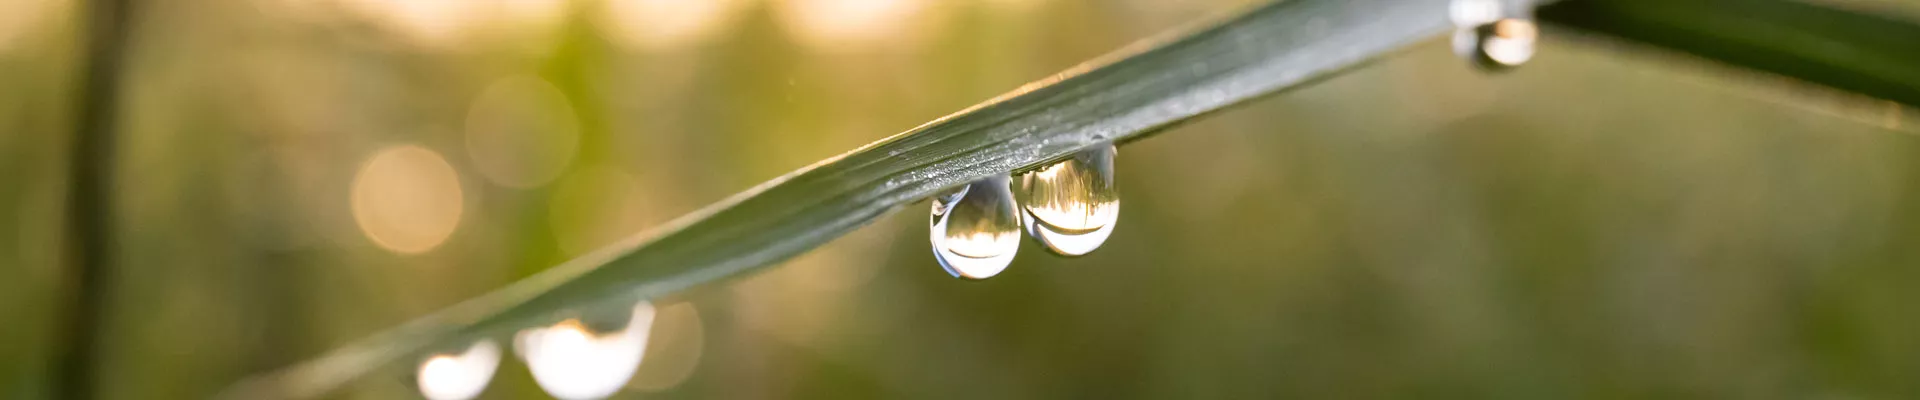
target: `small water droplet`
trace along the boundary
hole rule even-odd
[[[1111,144],[1075,154],[1069,158],[1022,176],[1020,194],[1025,228],[1031,236],[1055,253],[1068,256],[1080,256],[1097,249],[1110,235],[1117,224],[1119,201],[1115,184],[1113,160],[1118,150]]]
[[[1514,18],[1507,18],[1470,28],[1465,28],[1456,31],[1453,39],[1456,52],[1474,63],[1478,67],[1489,70],[1504,70],[1524,64],[1534,55],[1538,32],[1537,26],[1530,20]]]
[[[1450,7],[1450,15],[1456,27],[1452,40],[1456,54],[1468,59],[1476,66],[1488,71],[1499,71],[1525,64],[1534,54],[1539,32],[1538,28],[1530,18],[1530,3],[1518,1],[1488,0],[1455,0]]]
[[[985,279],[1001,273],[1011,262],[1017,251],[1020,239],[1020,219],[1015,201],[1011,192],[1009,175],[1000,175],[971,183],[949,194],[937,197],[933,200],[930,233],[933,251],[937,260],[946,271],[956,277],[971,279]]]
[[[625,326],[612,330],[600,322],[569,319],[551,326],[523,330],[515,336],[515,346],[539,386],[549,394],[559,399],[595,399],[608,397],[619,391],[633,375],[641,363],[656,309],[649,303],[642,301],[633,308]]]
[[[456,353],[441,353],[428,356],[420,365],[416,371],[416,387],[425,398],[433,400],[462,400],[475,398],[486,388],[499,364],[500,355],[500,347],[491,340],[483,340],[475,343],[463,351]]]

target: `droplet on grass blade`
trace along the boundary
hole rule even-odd
[[[1066,159],[1022,176],[1020,193],[1024,224],[1029,235],[1055,253],[1068,256],[1085,255],[1101,246],[1111,234],[1117,222],[1119,201],[1114,179],[1113,161],[1117,151],[1111,144],[1080,152]]]
[[[418,367],[415,377],[417,388],[425,398],[433,400],[463,400],[477,397],[487,386],[499,364],[500,356],[500,347],[491,340],[483,340],[458,353],[442,353],[429,356]]]
[[[936,259],[946,271],[956,277],[971,279],[985,279],[1001,273],[1011,262],[1018,248],[1021,223],[1016,204],[1010,188],[1010,176],[1000,175],[971,183],[950,194],[938,196],[933,200],[930,227],[930,238]]]
[[[1452,40],[1455,52],[1481,69],[1491,71],[1501,71],[1522,65],[1534,56],[1539,30],[1531,18],[1530,3],[1515,1],[1489,0],[1455,0],[1450,7],[1451,17],[1456,27]]]
[[[641,364],[656,310],[650,303],[642,301],[633,307],[624,327],[593,320],[569,319],[551,326],[523,330],[515,336],[515,346],[539,386],[549,394],[560,399],[596,399],[611,396],[624,387]]]

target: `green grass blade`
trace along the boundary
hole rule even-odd
[[[944,188],[996,174],[1025,169],[1093,145],[1136,138],[1160,128],[1263,95],[1303,85],[1451,29],[1446,0],[1294,0],[1262,5],[1203,28],[1144,42],[967,109],[778,178],[650,232],[610,245],[508,286],[288,368],[242,382],[225,393],[236,398],[316,397],[385,365],[440,346],[450,346],[552,320],[571,310],[658,297],[767,266],[800,254]]]
[[[1920,107],[1920,24],[1911,21],[1795,1],[1777,0],[1569,0],[1542,7],[1537,16],[1543,21],[1673,49],[1749,69],[1767,71],[1870,96]]]

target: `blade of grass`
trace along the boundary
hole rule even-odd
[[[1914,106],[1920,106],[1920,23],[1793,1],[1777,0],[1567,0],[1540,8],[1536,15],[1543,21],[1686,52],[1741,67],[1761,70]]]
[[[59,342],[52,365],[52,398],[89,399],[96,397],[100,337],[113,287],[115,249],[112,238],[114,211],[112,205],[116,147],[117,114],[132,5],[132,0],[96,0],[83,3],[84,57],[76,92],[69,154],[70,188],[66,217],[65,248],[68,304],[60,332],[54,336]]]
[[[1259,6],[1202,28],[1143,42],[967,109],[778,178],[682,218],[655,232],[644,233],[579,257],[504,288],[410,322],[284,370],[243,381],[224,393],[241,399],[318,396],[394,360],[555,319],[564,312],[661,296],[756,269],[790,258],[945,188],[990,176],[1033,167],[1093,145],[1135,139],[1163,127],[1260,96],[1309,83],[1449,30],[1448,0],[1292,0]]]

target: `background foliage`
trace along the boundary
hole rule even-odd
[[[1081,259],[1055,259],[1029,243],[1006,274],[984,282],[956,282],[930,260],[918,205],[769,272],[668,299],[648,360],[624,397],[1387,397],[1910,397],[1920,393],[1920,325],[1910,317],[1916,260],[1916,116],[1913,110],[1664,54],[1548,32],[1539,57],[1516,72],[1482,75],[1453,56],[1441,38],[1342,78],[1242,107],[1120,149],[1118,177],[1127,211],[1107,248]],[[121,270],[106,328],[105,395],[116,398],[200,398],[245,374],[279,366],[503,284],[796,168],[925,121],[1232,3],[923,0],[865,9],[860,1],[738,1],[717,11],[658,8],[621,20],[615,2],[490,1],[410,8],[359,0],[190,0],[144,10],[130,59],[119,208]],[[73,47],[68,2],[12,0],[0,18],[0,229],[0,321],[0,396],[33,398],[41,391],[57,281],[65,110]],[[444,159],[455,190],[421,162],[369,173],[375,155],[412,145]],[[434,192],[355,205],[355,183],[368,176]],[[489,396],[539,396],[523,367],[507,362]],[[409,396],[404,378],[363,381],[351,396]],[[543,157],[498,156],[485,134]],[[427,242],[425,251],[379,239],[382,232]],[[419,219],[458,206],[453,224]]]

